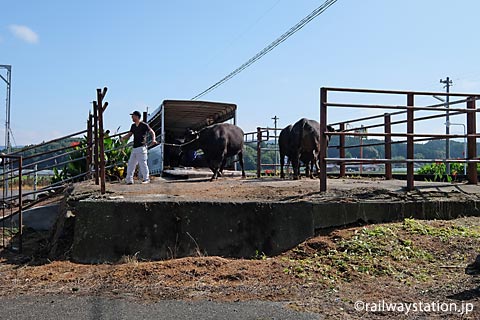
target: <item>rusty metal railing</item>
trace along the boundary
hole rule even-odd
[[[23,176],[22,171],[22,157],[17,155],[2,155],[0,157],[2,164],[2,180],[1,223],[1,235],[2,239],[1,246],[18,252],[22,252],[23,221],[22,210],[23,210],[22,183]]]
[[[273,169],[276,176],[277,169],[279,165],[278,160],[273,163],[262,163],[262,156],[264,152],[275,152],[276,154],[275,159],[279,159],[279,155],[278,142],[279,133],[277,133],[283,129],[281,128],[257,127],[257,130],[252,132],[248,132],[244,134],[244,139],[245,143],[255,143],[256,157],[256,174],[257,178],[260,178],[262,174],[262,169],[268,167]],[[274,147],[270,148],[262,147],[262,143],[271,143],[274,139]]]
[[[414,190],[414,163],[423,163],[442,162],[447,163],[458,162],[458,159],[451,159],[446,157],[442,159],[415,159],[414,142],[442,139],[466,138],[467,148],[467,153],[461,161],[467,165],[467,178],[469,183],[478,184],[477,165],[480,161],[477,155],[476,140],[479,136],[476,131],[476,113],[480,111],[476,106],[476,100],[480,99],[480,94],[433,92],[422,92],[387,90],[358,89],[344,88],[329,88],[323,87],[320,93],[320,128],[321,134],[319,159],[320,169],[320,191],[327,191],[327,163],[340,163],[340,176],[344,176],[346,163],[384,163],[386,179],[392,179],[392,163],[405,163],[407,171],[407,190]],[[327,133],[328,111],[332,108],[354,108],[392,110],[393,112],[339,122],[332,124],[339,126],[339,130],[335,132],[328,132],[329,135],[339,136],[339,158],[328,158]],[[443,117],[447,114],[451,115],[466,115],[466,134],[459,134],[415,133],[414,123]],[[384,159],[360,158],[347,158],[345,150],[352,146],[345,146],[345,136],[360,137],[365,136],[384,137],[384,143],[367,144],[371,146],[376,145],[384,145]],[[406,96],[406,105],[374,104],[342,103],[328,101],[328,92],[356,93]],[[462,98],[459,100],[450,102],[447,106],[445,103],[423,106],[415,105],[415,98],[419,96],[446,96]],[[380,119],[382,123],[366,126],[362,129],[383,128],[383,132],[358,132],[358,128],[346,128],[346,123],[352,123]],[[392,159],[392,152],[391,145],[398,143],[406,143],[406,159]],[[406,124],[406,130],[401,132],[392,132],[392,125]],[[438,113],[430,116],[415,117],[415,111],[424,111]],[[392,121],[392,116],[406,115],[406,119]],[[465,108],[459,107],[449,108],[453,105],[465,105]],[[392,141],[395,137],[404,139],[397,141]]]

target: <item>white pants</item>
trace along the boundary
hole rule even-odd
[[[139,165],[139,170],[142,178],[144,182],[149,180],[149,171],[147,163],[147,149],[146,145],[141,147],[133,148],[129,159],[127,167],[127,171],[126,182],[129,183],[133,183],[133,178],[136,166]]]

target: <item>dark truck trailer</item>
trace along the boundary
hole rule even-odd
[[[237,107],[235,104],[227,103],[204,101],[180,100],[165,100],[156,110],[147,116],[147,122],[156,133],[159,144],[148,151],[148,164],[151,175],[162,175],[165,168],[172,165],[166,162],[168,155],[169,148],[172,148],[171,144],[178,144],[183,140],[185,133],[188,129],[196,130],[200,130],[210,125],[225,122],[231,120],[236,124],[236,111]]]

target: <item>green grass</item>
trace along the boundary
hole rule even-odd
[[[283,272],[305,280],[333,284],[338,281],[351,281],[353,277],[362,276],[370,276],[375,277],[388,276],[399,281],[409,283],[416,281],[428,281],[431,277],[431,269],[437,267],[435,247],[443,249],[447,240],[458,240],[462,242],[464,238],[480,239],[480,226],[463,226],[450,223],[446,226],[436,227],[428,223],[412,219],[406,219],[402,222],[385,225],[370,226],[355,230],[347,237],[338,239],[333,247],[323,248],[314,252],[308,247],[308,243],[295,249],[285,259],[289,265]],[[457,256],[461,258],[461,253]]]

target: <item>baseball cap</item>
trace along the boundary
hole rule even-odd
[[[134,111],[129,115],[135,115],[139,117],[140,119],[141,117],[141,113],[138,111]]]

